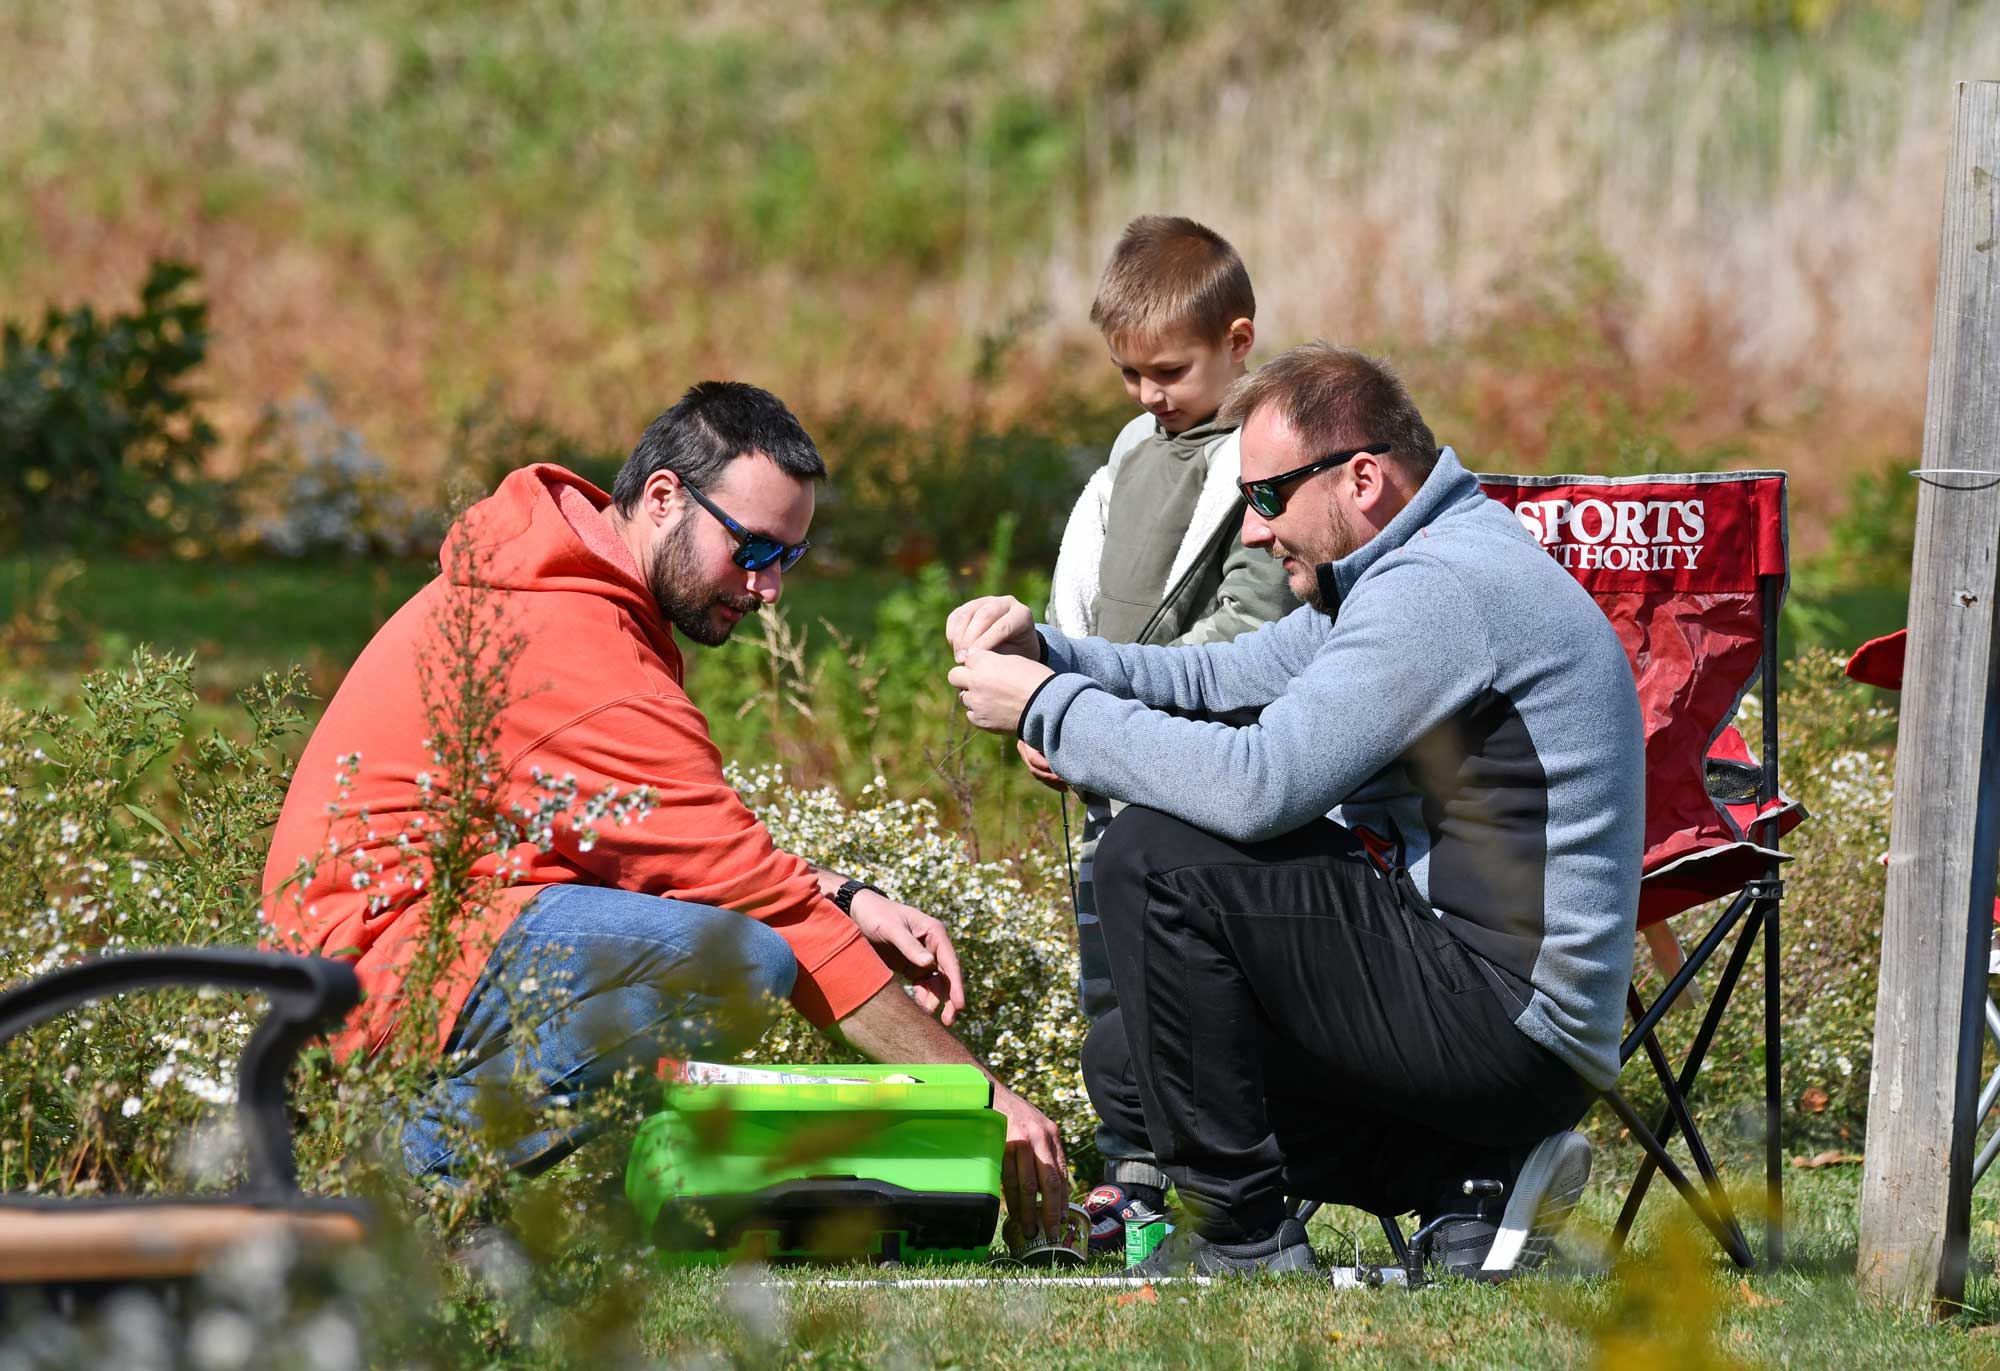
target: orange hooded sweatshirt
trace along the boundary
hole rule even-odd
[[[891,973],[853,923],[821,895],[805,862],[780,850],[726,781],[704,718],[684,691],[682,655],[628,551],[601,512],[611,503],[605,492],[558,466],[537,465],[514,472],[448,535],[445,573],[410,600],[373,638],[344,679],[300,759],[276,828],[264,878],[264,914],[277,946],[349,960],[358,971],[367,998],[334,1044],[339,1055],[381,1047],[404,1009],[403,982],[427,906],[424,860],[408,860],[444,803],[422,682],[433,677],[438,695],[451,679],[443,616],[471,595],[496,626],[492,637],[516,642],[498,725],[500,807],[539,803],[534,775],[575,779],[575,806],[648,787],[650,813],[594,823],[594,838],[561,819],[541,840],[482,857],[476,873],[497,883],[480,914],[455,933],[456,951],[438,986],[437,1031],[443,1042],[501,933],[541,888],[558,883],[599,884],[731,909],[767,923],[788,941],[800,965],[792,1002],[820,1027],[849,1014],[888,982]]]

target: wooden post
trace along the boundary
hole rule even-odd
[[[1902,698],[1862,1201],[1858,1273],[1862,1291],[1877,1299],[1947,1308],[1963,1298],[1969,1234],[1972,1151],[1983,1025],[1981,1005],[1994,897],[1997,822],[2000,818],[2000,692],[1996,692],[1995,616],[2000,574],[2000,81],[1957,84],[1955,122],[1948,167],[1909,615],[1909,654]]]

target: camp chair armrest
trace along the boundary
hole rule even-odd
[[[185,948],[120,954],[90,959],[52,972],[0,994],[0,1044],[39,1023],[110,996],[136,990],[180,986],[203,986],[260,992],[268,998],[268,1010],[242,1051],[239,1067],[238,1115],[246,1147],[249,1194],[293,1193],[297,1187],[285,1093],[286,1076],[296,1055],[314,1035],[343,1018],[361,1000],[359,981],[350,965],[321,958],[240,949]]]

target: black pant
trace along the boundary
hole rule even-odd
[[[1383,1213],[1436,1209],[1468,1175],[1508,1179],[1529,1146],[1581,1118],[1594,1094],[1572,1070],[1512,1025],[1527,993],[1448,934],[1403,871],[1378,868],[1349,831],[1325,819],[1265,843],[1232,843],[1150,809],[1125,809],[1106,834],[1096,857],[1099,909],[1120,1009],[1096,1023],[1082,1053],[1090,1100],[1107,1126],[1150,1143],[1212,1240],[1231,1241],[1264,1237],[1281,1221],[1284,1196],[1319,1198]]]

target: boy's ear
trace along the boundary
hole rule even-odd
[[[1237,318],[1230,323],[1226,336],[1230,357],[1233,362],[1241,363],[1245,361],[1255,342],[1255,328],[1254,321],[1248,318]]]

